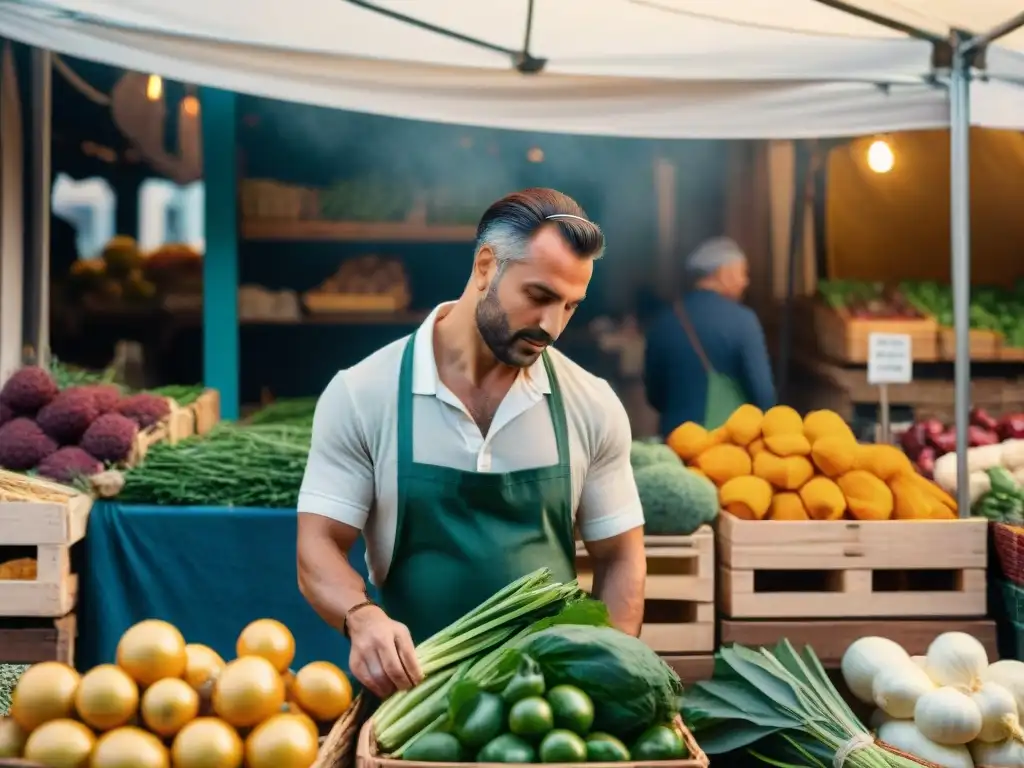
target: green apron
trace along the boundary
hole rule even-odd
[[[674,306],[676,314],[704,368],[707,380],[707,392],[703,426],[710,431],[723,425],[736,409],[748,402],[746,394],[742,387],[730,377],[715,370],[706,354],[700,341],[681,302],[676,302]]]
[[[413,457],[413,367],[414,333],[405,347],[399,377],[397,427],[397,530],[391,565],[380,591],[382,605],[390,617],[407,625],[417,644],[470,611],[514,580],[540,567],[549,567],[558,582],[575,578],[575,541],[573,521],[573,500],[567,424],[560,388],[547,352],[542,357],[552,387],[548,402],[557,445],[558,463],[553,466],[502,473],[480,473],[414,462]]]

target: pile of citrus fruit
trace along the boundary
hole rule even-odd
[[[180,631],[166,621],[148,620],[131,627],[119,640],[115,664],[103,664],[81,675],[69,666],[56,662],[37,663],[25,672],[13,693],[9,718],[0,719],[0,757],[18,757],[49,768],[307,768],[316,761],[321,726],[326,729],[351,705],[352,689],[344,673],[332,663],[312,662],[295,672],[290,669],[295,655],[295,641],[287,627],[270,618],[248,624],[236,641],[237,659],[227,662],[206,645],[187,644]]]

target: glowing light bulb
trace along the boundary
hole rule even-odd
[[[147,98],[151,101],[157,101],[162,97],[163,87],[162,78],[157,75],[153,74],[149,76],[147,83],[146,90]]]
[[[539,147],[531,147],[527,153],[527,158],[530,163],[540,163],[544,161],[545,156],[543,150]]]
[[[200,107],[198,99],[195,96],[189,95],[182,100],[182,107],[185,114],[190,117],[196,117],[199,113]]]
[[[887,141],[879,139],[873,142],[870,146],[867,153],[867,159],[868,167],[874,172],[880,174],[888,173],[894,166],[895,159],[893,151]]]

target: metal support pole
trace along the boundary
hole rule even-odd
[[[51,181],[52,98],[51,86],[52,62],[50,51],[36,48],[32,52],[31,87],[31,117],[32,135],[31,139],[30,182],[31,229],[29,234],[30,258],[27,304],[27,326],[24,330],[26,345],[32,348],[34,364],[48,366],[50,350],[49,334],[50,306],[50,225]]]
[[[955,341],[955,375],[954,400],[957,462],[957,497],[960,517],[970,516],[969,475],[967,457],[969,417],[971,394],[969,311],[971,285],[970,254],[970,165],[970,132],[969,99],[970,71],[966,56],[960,45],[960,41],[954,41],[949,88],[950,109],[951,229],[951,276]]]

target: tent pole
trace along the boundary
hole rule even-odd
[[[31,225],[29,240],[30,245],[29,256],[30,260],[26,318],[29,326],[24,329],[26,344],[31,347],[35,365],[49,366],[50,348],[49,332],[51,169],[52,113],[52,53],[47,49],[33,48],[31,63],[31,118],[32,132],[30,157]]]
[[[936,43],[947,43],[948,41],[945,37],[898,21],[862,8],[842,0],[815,0],[819,3],[833,9],[895,31],[900,32],[914,38]]]
[[[956,434],[957,498],[960,517],[970,516],[970,501],[967,458],[969,415],[971,392],[969,310],[971,286],[970,251],[970,172],[969,64],[960,40],[954,40],[949,87],[950,110],[951,236],[951,276],[955,341],[954,400]]]
[[[1015,31],[1024,26],[1024,12],[1022,12],[994,27],[987,32],[976,36],[964,42],[962,47],[965,55],[973,52],[980,48],[984,48],[993,42]]]

